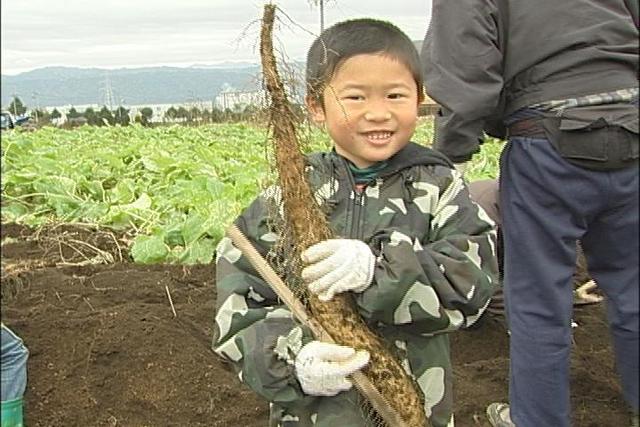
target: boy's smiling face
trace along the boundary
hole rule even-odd
[[[335,144],[336,151],[360,168],[364,168],[391,157],[407,145],[415,130],[418,110],[418,92],[417,85],[408,67],[403,63],[387,55],[381,54],[361,54],[349,58],[339,65],[323,92],[324,108],[315,101],[308,99],[308,106],[313,119],[317,123],[325,122],[327,130]]]

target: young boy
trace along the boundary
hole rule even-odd
[[[324,31],[313,43],[307,55],[307,105],[314,122],[325,127],[334,142],[334,151],[308,156],[308,178],[337,238],[315,244],[301,255],[306,266],[301,276],[309,290],[328,302],[338,293],[349,292],[368,326],[386,341],[424,393],[424,410],[433,427],[453,426],[452,373],[447,332],[471,325],[484,311],[497,282],[496,239],[493,221],[472,201],[461,176],[444,156],[410,141],[416,127],[418,106],[424,95],[418,55],[410,39],[391,23],[368,19],[341,22]],[[217,309],[214,332],[214,351],[234,364],[242,381],[271,402],[270,425],[289,426],[358,427],[372,425],[348,376],[369,363],[367,351],[315,341],[307,329],[300,326],[228,238],[223,238],[217,250]],[[277,188],[265,191],[235,222],[262,254],[268,254],[278,236],[267,216],[279,202]]]

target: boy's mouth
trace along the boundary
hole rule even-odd
[[[389,131],[372,131],[368,132],[363,132],[363,134],[370,142],[375,143],[383,143],[389,140],[393,134],[393,132]]]

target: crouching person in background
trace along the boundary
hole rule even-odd
[[[500,230],[501,222],[499,199],[499,184],[497,179],[485,179],[471,182],[468,185],[471,198],[482,207],[489,216],[496,223],[498,240],[497,251],[500,276],[502,279],[503,267],[504,248],[502,234]],[[587,262],[579,241],[576,246],[577,252],[576,268],[573,279],[574,285],[574,306],[598,303],[604,299],[597,291],[597,286],[595,281],[591,277],[588,271]],[[503,316],[505,312],[503,291],[501,285],[493,296],[487,312],[494,314]]]
[[[1,378],[1,427],[23,427],[23,396],[26,388],[27,378],[27,367],[28,351],[20,337],[3,324],[1,324],[1,344],[0,348]]]

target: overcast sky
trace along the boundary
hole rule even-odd
[[[112,68],[158,65],[190,66],[196,64],[214,64],[227,61],[241,61],[260,62],[256,46],[259,36],[259,21],[266,0],[155,0],[0,0],[1,38],[1,73],[11,75],[41,67],[57,65],[64,66]],[[396,24],[414,40],[421,40],[427,30],[431,0],[325,0],[325,27],[345,19],[365,16],[386,19]],[[320,27],[320,10],[310,0],[273,0],[287,15],[279,14],[280,23],[275,33],[280,43],[278,49],[291,59],[303,59],[309,46]]]

